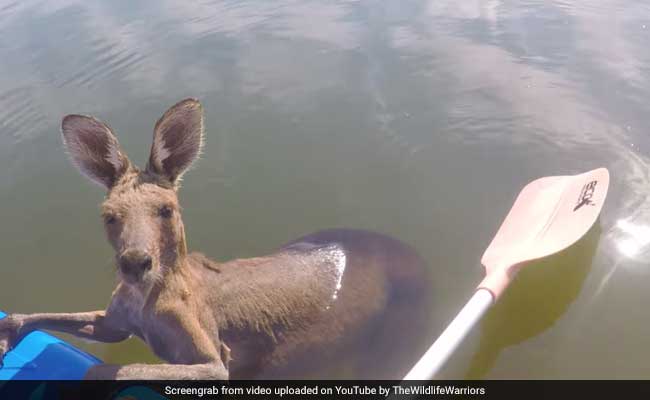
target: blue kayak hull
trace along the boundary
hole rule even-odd
[[[75,388],[74,382],[46,382],[50,381],[62,381],[81,380],[90,367],[101,363],[100,359],[80,350],[60,339],[41,331],[35,331],[26,336],[16,347],[6,354],[3,367],[0,368],[0,399],[57,400],[63,400],[59,392],[67,383],[69,388]],[[137,385],[124,388],[110,396],[110,399],[131,398],[142,400],[166,400],[167,398],[144,386]],[[0,320],[7,315],[0,311]],[[45,382],[18,382],[24,380]]]
[[[91,366],[102,363],[99,359],[53,336],[41,331],[35,331],[26,336],[16,347],[5,355],[4,364],[0,369],[0,380],[80,380]],[[4,313],[0,311],[0,319],[5,317]]]

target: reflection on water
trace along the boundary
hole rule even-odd
[[[601,280],[597,290],[593,296],[595,298],[609,285],[610,281],[617,271],[621,266],[625,267],[629,265],[630,268],[638,268],[640,262],[643,269],[647,266],[645,258],[650,242],[650,225],[642,224],[636,222],[634,216],[627,219],[619,219],[611,230],[610,235],[612,241],[619,254],[623,256],[610,266],[609,270]],[[638,209],[636,214],[639,214]]]
[[[580,293],[586,277],[591,266],[601,233],[600,225],[597,221],[595,226],[578,242],[562,252],[542,260],[527,264],[520,272],[513,283],[504,294],[496,305],[490,309],[482,321],[479,346],[471,361],[466,379],[481,379],[490,371],[502,350],[507,347],[519,344],[551,328],[566,311]]]
[[[648,244],[650,244],[650,226],[646,225],[638,225],[626,220],[618,220],[616,226],[623,234],[621,238],[617,241],[617,246],[620,252],[627,257],[634,258],[644,253],[647,249]]]
[[[67,162],[58,134],[61,116],[70,113],[91,113],[110,123],[130,157],[141,164],[148,152],[153,123],[162,111],[181,98],[196,96],[205,104],[207,136],[204,158],[187,176],[180,194],[190,247],[220,259],[259,255],[308,232],[331,227],[350,227],[381,231],[414,245],[431,266],[434,324],[423,335],[433,339],[468,297],[482,272],[475,266],[519,188],[539,176],[574,174],[604,165],[612,174],[611,191],[601,219],[602,236],[581,290],[564,316],[542,333],[502,351],[485,376],[536,378],[645,377],[650,321],[637,307],[649,301],[647,255],[648,198],[650,135],[646,134],[650,109],[650,2],[638,0],[605,0],[594,4],[572,0],[523,2],[427,0],[386,1],[258,0],[154,1],[0,0],[0,219],[0,244],[5,272],[0,280],[0,308],[19,311],[68,311],[104,308],[114,282],[111,253],[103,237],[96,207],[104,193],[84,182]],[[122,362],[156,360],[141,344],[133,341],[117,345],[82,345],[108,360]],[[613,356],[622,360],[619,364],[596,362]],[[612,340],[624,327],[626,341]]]

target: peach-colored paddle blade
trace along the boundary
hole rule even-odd
[[[582,237],[596,221],[606,196],[609,183],[609,173],[604,167],[580,175],[547,177],[538,179],[530,183],[521,191],[514,204],[482,258],[482,262],[487,271],[486,277],[481,283],[477,291],[445,330],[403,379],[408,380],[432,379],[437,374],[467,334],[508,285],[520,267],[527,261],[547,256],[565,249]]]
[[[597,219],[605,199],[609,183],[609,174],[606,168],[600,168],[579,175],[544,177],[529,183],[519,194],[514,204],[482,258],[482,263],[486,269],[486,277],[478,287],[489,290],[497,299],[524,262],[551,255],[572,245],[588,231]]]

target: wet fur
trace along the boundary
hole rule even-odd
[[[156,124],[151,154],[147,167],[141,171],[127,160],[110,128],[92,117],[68,116],[63,120],[63,137],[73,162],[84,174],[109,190],[102,208],[108,240],[115,249],[119,280],[107,310],[84,313],[13,315],[0,321],[0,357],[23,336],[34,329],[52,329],[99,341],[116,342],[135,335],[145,341],[167,364],[97,365],[89,370],[87,379],[202,379],[305,377],[310,371],[321,371],[320,377],[337,375],[323,367],[349,360],[352,353],[362,365],[354,374],[368,378],[400,378],[400,361],[414,357],[421,349],[415,340],[428,303],[423,263],[412,248],[388,236],[357,230],[329,230],[302,237],[265,256],[218,263],[199,253],[188,253],[176,192],[179,180],[202,149],[203,115],[199,101],[187,99],[170,108]]]

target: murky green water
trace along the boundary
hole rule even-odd
[[[0,250],[3,257],[0,278],[0,307],[10,311],[80,311],[104,307],[115,283],[111,252],[103,236],[97,205],[104,193],[81,177],[67,161],[58,133],[61,116],[70,113],[91,113],[110,123],[131,158],[142,164],[147,156],[154,121],[169,106],[185,96],[200,97],[206,109],[207,143],[202,161],[187,175],[181,195],[189,245],[219,259],[258,255],[304,233],[335,226],[363,228],[390,234],[415,246],[430,264],[435,301],[430,336],[433,340],[469,296],[483,274],[478,260],[521,187],[536,176],[576,173],[600,166],[609,167],[613,180],[600,225],[573,249],[542,262],[522,277],[466,344],[445,373],[452,378],[650,378],[649,257],[650,227],[648,118],[650,111],[650,4],[644,1],[603,0],[594,5],[576,1],[276,1],[8,1],[0,1]],[[132,341],[118,345],[81,344],[106,360],[123,362],[155,360],[142,344]]]

